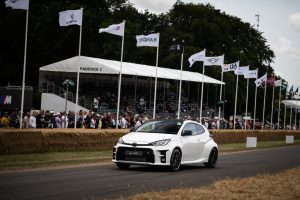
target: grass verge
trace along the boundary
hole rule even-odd
[[[112,152],[110,151],[76,151],[74,152],[56,152],[44,153],[22,154],[0,154],[0,170],[19,169],[33,168],[42,167],[48,167],[68,165],[85,164],[93,163],[106,162],[111,160]],[[246,148],[244,143],[219,144],[219,149],[220,153],[224,153],[238,151],[250,150],[267,148],[283,146],[288,146],[282,141],[269,141],[267,142],[258,142],[257,148]],[[300,144],[300,140],[295,140],[295,144]]]
[[[296,200],[300,199],[300,167],[292,169],[277,174],[269,175],[259,175],[252,177],[247,178],[227,179],[215,182],[207,187],[192,188],[180,189],[173,189],[168,191],[160,192],[152,192],[141,194],[136,195],[126,198],[126,200],[147,200],[158,199],[165,200],[170,199],[174,200],[189,199],[202,199],[209,200],[222,199],[233,200],[240,199],[279,200],[283,199]]]
[[[111,160],[112,151],[82,151],[80,152],[56,152],[44,153],[22,154],[18,154],[0,155],[0,170],[11,169],[19,169],[41,167],[46,167],[66,165],[82,164],[102,162],[106,161]]]

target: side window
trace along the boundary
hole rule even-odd
[[[182,131],[185,132],[183,131],[188,130],[192,131],[192,135],[197,135],[198,133],[196,126],[194,123],[189,123],[185,125]]]
[[[197,124],[196,126],[198,134],[202,134],[206,131],[205,130],[202,126]]]

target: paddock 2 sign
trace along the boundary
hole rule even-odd
[[[80,72],[93,73],[97,73],[102,71],[102,68],[100,67],[80,67]]]

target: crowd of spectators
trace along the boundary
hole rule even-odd
[[[68,113],[62,112],[55,112],[47,110],[46,111],[42,110],[39,111],[35,110],[31,112],[27,112],[24,114],[22,127],[26,129],[31,128],[74,128],[76,123],[76,128],[104,129],[111,128],[116,128],[117,124],[119,128],[136,128],[147,121],[151,119],[151,116],[144,114],[135,114],[128,108],[123,114],[119,116],[119,123],[116,122],[116,115],[109,112],[105,112],[101,115],[91,111],[79,111],[75,120],[75,113],[70,111]],[[249,120],[243,121],[237,118],[235,123],[231,120],[225,120],[223,117],[220,121],[216,119],[206,117],[201,119],[201,123],[208,129],[234,129],[234,124],[236,129],[253,129],[253,121]],[[12,111],[11,113],[0,111],[0,127],[7,128],[11,127],[16,128],[20,128],[20,112],[16,111]],[[275,129],[279,128],[283,130],[283,126],[278,127],[278,123],[272,124],[267,121],[264,124],[264,129]],[[287,124],[284,129],[291,130],[295,130],[298,128],[293,124]],[[199,122],[199,118],[194,118],[190,116],[183,116],[183,120],[194,120]],[[255,122],[255,129],[262,129],[262,122]],[[171,118],[169,115],[163,118]],[[163,117],[157,116],[158,119]]]

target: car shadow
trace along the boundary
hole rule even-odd
[[[115,169],[117,170],[128,171],[145,172],[171,172],[173,173],[168,166],[145,166],[133,165],[128,168],[128,169],[125,170],[119,169],[116,165]],[[207,168],[202,164],[192,164],[188,165],[184,165],[180,168],[179,172],[182,171],[199,170],[199,169],[204,170],[210,170],[213,168]]]

